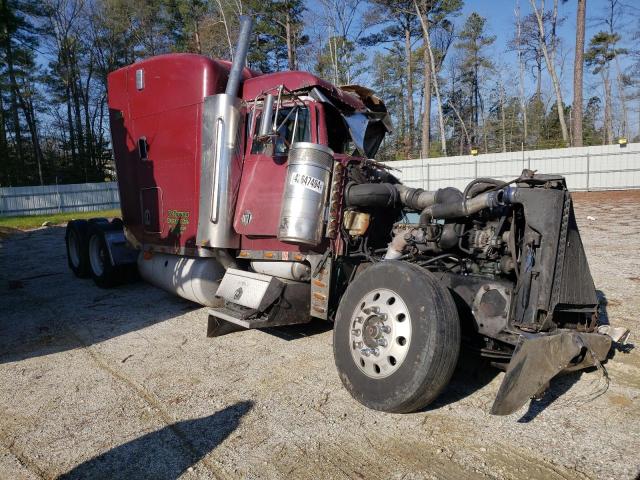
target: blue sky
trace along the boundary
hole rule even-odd
[[[455,20],[458,32],[467,16],[474,11],[487,19],[487,29],[489,34],[496,36],[496,40],[488,52],[490,57],[511,77],[513,88],[516,88],[515,80],[517,73],[517,55],[507,47],[514,31],[514,10],[518,3],[522,17],[532,11],[529,0],[466,0],[461,15]],[[560,1],[559,15],[565,19],[559,30],[564,55],[559,58],[557,63],[562,63],[561,74],[565,103],[570,103],[572,98],[573,57],[574,53],[576,20],[576,0]],[[640,2],[636,0],[626,0],[626,5],[623,9],[624,13],[621,25],[622,46],[631,50],[636,48],[631,36],[633,31],[640,30]],[[608,0],[587,0],[587,16],[586,45],[595,33],[606,28],[600,21],[605,13]],[[585,68],[585,100],[594,95],[601,96],[601,81]],[[315,10],[320,10],[317,0],[306,0],[311,19]],[[543,90],[551,94],[551,86],[545,70],[544,74]],[[533,91],[533,78],[528,74],[527,83],[528,95]],[[638,120],[633,120],[637,115],[631,114],[632,132],[638,128]],[[624,68],[631,63],[631,58],[626,58],[621,61]],[[546,0],[546,9],[552,8],[554,0]],[[635,105],[630,106],[635,109]]]

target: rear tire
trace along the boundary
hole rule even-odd
[[[98,228],[92,228],[90,232],[88,244],[88,260],[90,273],[96,285],[101,288],[110,288],[119,284],[122,280],[121,269],[112,265],[109,252],[103,232]]]
[[[340,302],[336,317],[333,340],[335,363],[343,385],[357,401],[372,409],[395,413],[408,413],[425,407],[437,397],[449,381],[456,366],[460,347],[460,324],[454,300],[448,290],[440,284],[432,274],[414,265],[397,261],[386,261],[375,264],[361,273],[348,287]]]
[[[66,229],[65,240],[68,265],[76,277],[81,278],[87,278],[90,274],[89,270],[88,247],[88,240],[87,236],[88,228],[87,222],[74,220],[69,222]]]

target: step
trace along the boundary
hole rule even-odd
[[[224,306],[216,308],[209,308],[209,316],[227,322],[247,328],[261,328],[308,323],[311,319],[309,313],[310,285],[307,283],[281,279],[282,286],[277,301],[272,307],[267,314],[248,306],[239,304],[226,299]]]
[[[245,307],[259,312],[263,312],[279,298],[284,288],[284,282],[276,277],[258,273],[230,268],[228,268],[217,290],[216,295],[225,299],[226,303],[231,303]]]

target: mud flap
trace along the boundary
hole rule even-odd
[[[563,370],[576,370],[598,365],[605,360],[611,347],[611,340],[610,336],[594,333],[581,333],[573,331],[563,331],[555,334],[526,336],[522,335],[509,364],[506,373],[491,410],[492,415],[508,415],[516,411],[535,395],[555,376]]]

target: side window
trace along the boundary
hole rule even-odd
[[[325,106],[325,118],[327,130],[328,142],[328,146],[336,153],[341,153],[349,154],[355,151],[355,147],[350,137],[347,125],[339,112],[334,108],[330,106]]]
[[[306,107],[286,107],[279,110],[276,124],[278,127],[277,133],[266,139],[259,140],[254,137],[251,153],[258,154],[281,156],[287,155],[292,143],[302,141],[308,142],[311,138],[310,133],[310,120],[309,109]],[[261,113],[258,113],[255,123],[257,129],[260,123]]]

